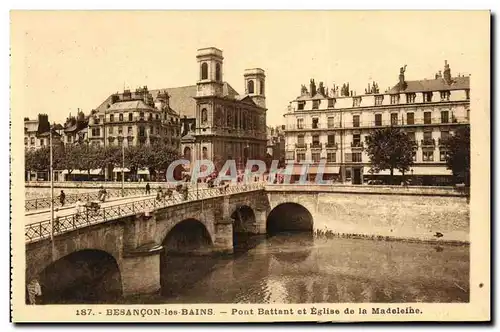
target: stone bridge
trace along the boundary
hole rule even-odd
[[[308,231],[327,230],[335,234],[346,234],[371,235],[430,240],[435,232],[439,231],[445,234],[444,240],[468,241],[469,211],[466,199],[449,188],[438,189],[385,187],[381,188],[346,186],[323,186],[271,185],[252,191],[235,193],[193,201],[188,201],[147,212],[118,218],[65,232],[54,237],[54,241],[44,239],[26,244],[26,280],[39,279],[42,285],[53,285],[53,292],[61,291],[56,288],[78,280],[85,273],[108,280],[115,280],[114,284],[101,283],[103,288],[92,291],[115,292],[124,296],[157,292],[161,288],[160,275],[165,257],[168,253],[199,255],[219,253],[231,255],[237,234],[270,234],[282,231]],[[61,282],[61,273],[64,273],[65,283]]]

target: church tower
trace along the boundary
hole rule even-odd
[[[265,71],[260,68],[255,68],[251,69],[247,69],[244,71],[245,89],[245,94],[249,95],[256,104],[262,108],[266,108],[265,95]]]
[[[199,68],[199,78],[197,82],[197,97],[214,96],[223,96],[223,60],[222,51],[214,47],[210,47],[208,48],[198,49],[196,56]]]

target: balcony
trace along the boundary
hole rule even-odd
[[[421,146],[424,147],[435,147],[435,139],[422,139],[421,142]]]
[[[295,146],[296,149],[306,149],[306,144],[304,143],[296,143]]]
[[[363,143],[364,142],[351,142],[351,148],[354,149],[362,149],[364,148]]]
[[[325,145],[327,149],[338,149],[338,143],[326,143]]]
[[[322,147],[321,143],[317,142],[313,142],[315,143],[310,143],[310,148],[313,149],[321,149]]]

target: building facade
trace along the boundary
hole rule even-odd
[[[284,160],[286,154],[285,145],[286,147],[285,140],[285,131],[286,125],[281,125],[279,126],[271,127],[267,127],[267,155],[271,155],[273,160]]]
[[[49,130],[50,126],[47,114],[39,114],[37,119],[31,120],[28,118],[24,118],[24,143],[25,149],[31,150],[35,150],[46,147],[49,147],[50,141],[50,135]],[[62,140],[60,134],[54,129],[52,137],[54,145],[60,144]]]
[[[383,179],[389,174],[388,170],[377,173],[371,172],[370,160],[364,149],[365,137],[376,129],[391,126],[402,128],[410,137],[414,145],[413,158],[414,164],[407,176],[411,177],[414,184],[424,184],[451,183],[452,173],[446,166],[446,149],[442,142],[460,126],[469,126],[470,113],[470,76],[462,76],[452,77],[450,67],[445,60],[444,72],[436,74],[433,79],[409,81],[405,79],[406,66],[400,70],[398,83],[384,93],[379,93],[377,83],[367,89],[363,95],[355,95],[345,84],[339,94],[338,87],[329,91],[324,89],[321,82],[318,90],[313,79],[308,90],[302,85],[301,95],[291,102],[285,115],[286,125],[286,159],[290,161],[306,161],[318,162],[325,158],[327,163],[325,179],[356,184],[361,184],[372,179]],[[395,170],[395,175],[401,174]]]
[[[180,128],[179,115],[169,107],[169,94],[165,91],[155,91],[155,96],[145,86],[133,92],[126,90],[122,93],[113,94],[95,110],[90,115],[88,121],[88,139],[90,144],[104,146],[131,146],[146,145],[158,143],[165,144],[178,151],[180,144]]]

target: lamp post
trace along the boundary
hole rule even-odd
[[[54,194],[53,171],[53,146],[52,131],[52,127],[49,123],[49,142],[50,164],[50,177],[51,199],[51,206],[50,229],[50,235],[52,250],[52,261],[56,260],[55,259],[55,255],[54,232]]]
[[[123,198],[124,196],[124,159],[125,161],[124,154],[125,148],[123,142],[122,143],[122,180],[122,185],[121,194]]]

